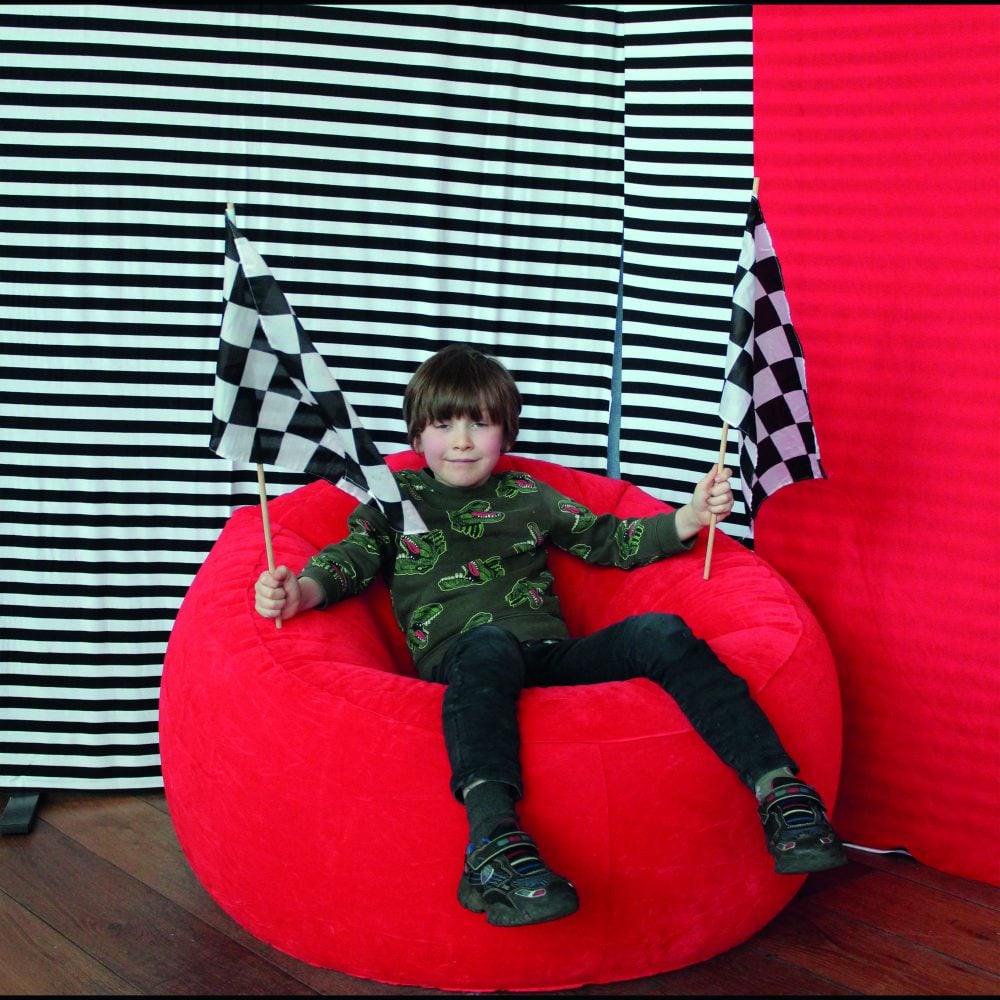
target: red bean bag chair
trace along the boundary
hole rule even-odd
[[[464,810],[452,797],[440,717],[443,687],[417,679],[381,580],[358,598],[287,621],[280,630],[253,611],[253,582],[267,564],[259,511],[252,506],[235,511],[194,580],[178,614],[166,655],[160,702],[160,738],[165,795],[181,846],[196,876],[222,909],[258,938],[305,962],[388,983],[460,991],[555,990],[648,976],[705,960],[750,938],[790,901],[805,877],[775,875],[751,795],[696,735],[672,700],[649,680],[524,691],[520,710],[525,790],[519,813],[553,867],[574,879],[582,902],[578,913],[555,922],[513,929],[495,927],[457,904],[456,891],[468,835]],[[761,559],[721,534],[716,540],[710,581],[703,580],[704,537],[692,552],[629,572],[593,567],[556,550],[550,561],[570,630],[581,635],[638,611],[661,610],[680,614],[748,683],[807,777],[833,806],[841,757],[840,699],[830,648],[803,600]],[[343,536],[354,499],[322,480],[270,502],[275,559],[297,571],[320,546]],[[536,460],[507,456],[499,467],[523,469],[600,512],[634,517],[667,507],[632,485]],[[392,468],[419,467],[420,458],[409,451],[389,458]]]

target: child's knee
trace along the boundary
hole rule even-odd
[[[699,654],[704,646],[707,651],[707,646],[695,636],[682,617],[674,614],[655,612],[648,612],[627,618],[620,625],[624,629],[623,648],[634,664],[637,674],[659,680],[665,667],[673,668],[679,663]]]
[[[458,637],[448,655],[448,683],[453,685],[460,676],[462,681],[505,688],[511,686],[518,689],[523,685],[525,666],[520,644],[510,632],[497,626],[483,624]]]
[[[646,612],[626,618],[622,624],[634,635],[641,640],[657,642],[689,642],[695,638],[691,630],[683,618],[675,614],[659,612]]]

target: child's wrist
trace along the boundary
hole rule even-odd
[[[675,517],[675,525],[680,541],[686,541],[698,534],[702,527],[701,523],[690,502],[677,510]]]
[[[298,606],[295,613],[311,610],[325,603],[325,595],[319,583],[310,577],[301,575],[296,578],[298,585]]]

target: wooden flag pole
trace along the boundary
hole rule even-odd
[[[716,529],[717,515],[712,514],[710,520],[703,579],[708,580],[710,576],[710,569]],[[725,466],[725,460],[728,432],[728,423],[723,421],[717,470],[720,474]]]
[[[257,462],[257,477],[263,530],[268,567],[269,572],[273,575],[276,569],[274,557],[269,517],[267,492],[263,464]],[[233,201],[228,201],[226,210],[228,217],[235,219],[235,211]],[[276,628],[282,628],[282,621],[279,616],[275,621]]]
[[[717,516],[712,514],[710,520],[703,579],[708,580],[710,576],[710,570],[717,520]],[[725,466],[725,457],[729,424],[723,421],[718,462],[718,473],[722,471]],[[756,197],[759,189],[759,177],[754,176],[752,186],[752,197]]]
[[[257,474],[261,508],[261,512],[268,566],[269,572],[273,575],[276,569],[274,557],[270,527],[266,486],[263,467],[262,463],[257,463]],[[282,628],[282,621],[279,616],[275,621],[276,628]]]

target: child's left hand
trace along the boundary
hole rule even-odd
[[[719,474],[717,465],[713,465],[708,474],[696,485],[691,502],[692,510],[702,526],[710,525],[713,514],[720,521],[726,518],[731,512],[734,501],[730,480],[732,473],[728,468],[723,468]]]
[[[710,525],[713,514],[720,521],[726,518],[732,510],[734,500],[730,484],[731,470],[724,468],[721,473],[717,472],[718,465],[713,465],[707,475],[696,485],[691,500],[676,512],[676,525],[679,537],[683,540],[693,537],[704,527]]]

